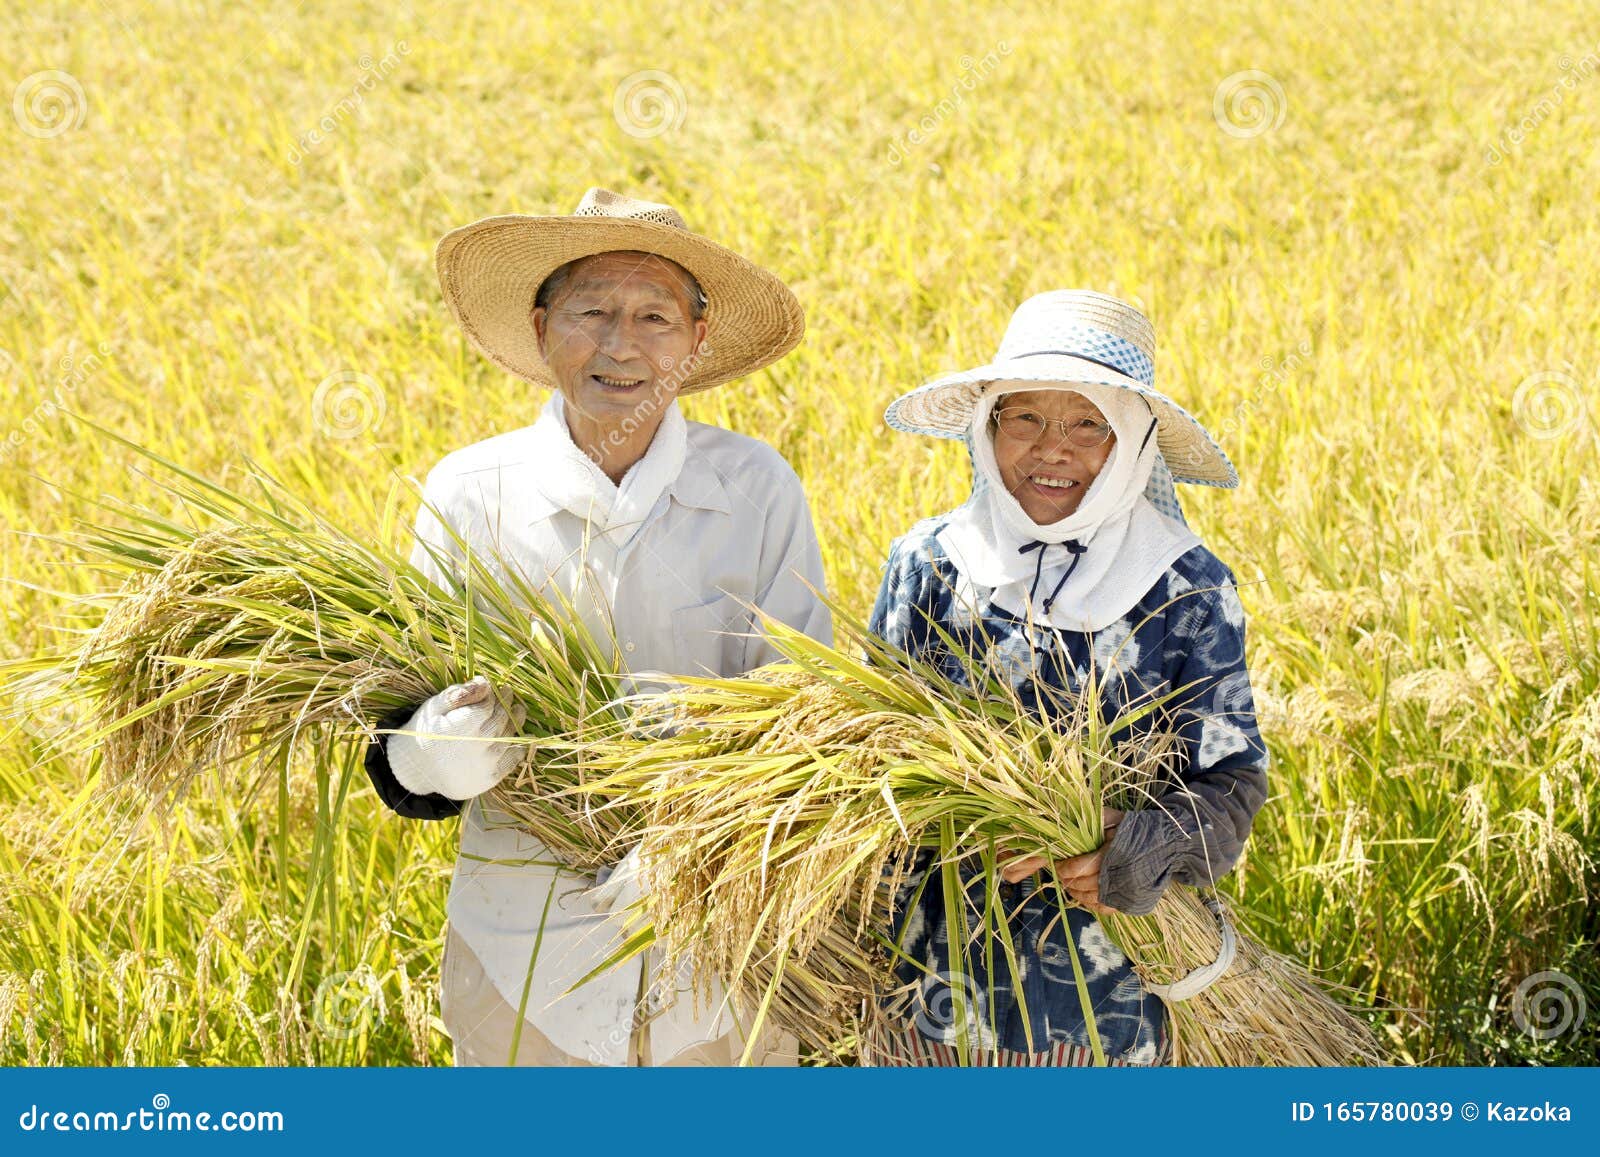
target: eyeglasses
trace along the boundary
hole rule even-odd
[[[1074,447],[1085,449],[1095,448],[1105,443],[1112,433],[1110,425],[1085,416],[1068,419],[1049,419],[1036,411],[1022,407],[1009,407],[995,412],[993,418],[997,428],[1009,437],[1021,442],[1034,443],[1052,426],[1062,426],[1063,438]]]

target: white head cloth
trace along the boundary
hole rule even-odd
[[[1144,398],[1132,391],[1114,386],[1079,383],[997,382],[979,400],[965,438],[974,463],[974,490],[968,501],[954,512],[939,536],[966,586],[990,588],[993,605],[1042,625],[1082,631],[1098,631],[1130,612],[1172,562],[1201,541],[1187,527],[1151,428],[1154,416]],[[1082,394],[1102,411],[1117,437],[1113,449],[1073,514],[1051,524],[1035,523],[1001,481],[987,420],[999,397],[1014,391],[1061,388]]]

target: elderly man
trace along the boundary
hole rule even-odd
[[[736,674],[778,657],[751,620],[750,605],[820,640],[832,641],[817,539],[799,479],[777,451],[757,439],[683,418],[676,397],[740,378],[781,357],[797,344],[805,326],[798,300],[776,276],[688,229],[673,209],[591,188],[571,217],[490,217],[447,234],[438,245],[437,267],[446,300],[469,341],[496,363],[531,382],[556,387],[535,423],[451,452],[429,473],[416,526],[415,563],[442,585],[465,546],[502,576],[569,600],[625,673]],[[442,1010],[458,1064],[529,1065],[736,1064],[747,1045],[738,1010],[670,999],[679,979],[655,976],[647,953],[572,987],[611,955],[622,935],[609,918],[639,892],[636,857],[599,879],[567,868],[482,796],[516,765],[526,748],[501,742],[520,726],[522,708],[480,679],[446,688],[413,710],[394,713],[368,752],[367,770],[385,803],[403,816],[434,819],[463,815],[461,844],[448,901],[448,930],[441,980]],[[794,1040],[768,1032],[751,1049],[755,1064],[795,1064]]]

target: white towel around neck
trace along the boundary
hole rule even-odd
[[[665,490],[677,479],[685,460],[687,445],[687,425],[675,398],[671,399],[645,453],[627,470],[620,483],[613,483],[597,463],[578,447],[568,428],[565,398],[559,391],[553,391],[535,424],[535,444],[540,452],[537,467],[537,487],[550,501],[588,521],[595,536],[604,536],[617,546],[623,545],[644,521]]]
[[[1159,512],[1144,494],[1159,451],[1155,435],[1144,438],[1154,418],[1146,401],[1135,392],[1101,384],[1000,382],[990,387],[977,404],[966,438],[974,459],[974,491],[966,504],[954,511],[939,536],[959,574],[974,586],[990,588],[994,606],[1040,625],[1082,631],[1099,631],[1130,612],[1172,562],[1201,541],[1189,528]],[[1046,388],[1080,392],[1102,411],[1117,437],[1115,446],[1074,513],[1052,524],[1035,523],[1001,481],[987,421],[997,399],[1007,393]],[[1086,547],[1046,614],[1042,606],[1072,562],[1073,555],[1062,543],[1071,539]],[[1034,598],[1029,599],[1042,549],[1044,553]],[[1046,544],[1028,551],[1021,549],[1034,541]]]

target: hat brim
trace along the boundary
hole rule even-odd
[[[884,414],[887,425],[902,432],[954,439],[964,438],[985,387],[995,382],[1008,381],[1068,385],[1079,382],[1126,388],[1147,398],[1157,419],[1157,445],[1175,481],[1228,488],[1239,486],[1239,475],[1220,447],[1200,423],[1181,406],[1147,384],[1094,362],[1068,355],[1043,355],[998,362],[938,378],[893,400]]]
[[[618,250],[647,252],[672,260],[693,274],[706,294],[707,336],[692,368],[684,374],[679,394],[697,392],[747,375],[781,358],[798,344],[804,332],[804,312],[797,298],[778,277],[721,245],[683,229],[644,220],[598,217],[505,215],[486,218],[446,233],[436,246],[435,263],[445,302],[471,344],[497,365],[533,383],[553,388],[557,384],[539,349],[531,318],[536,289],[556,268],[577,258]]]

